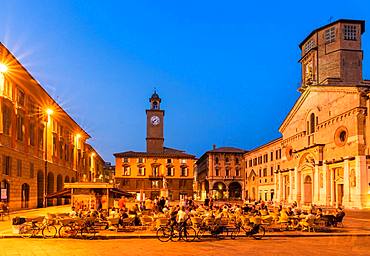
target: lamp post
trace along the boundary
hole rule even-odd
[[[8,69],[8,68],[4,63],[0,63],[0,73],[6,73]]]
[[[5,79],[4,74],[8,71],[8,67],[4,64],[0,62],[0,88],[4,86],[5,85],[4,82]]]
[[[48,179],[48,129],[50,118],[50,117],[53,113],[53,110],[49,108],[44,112],[46,112],[45,127],[45,153],[44,151],[45,157],[44,176],[44,207],[47,207],[47,197]]]

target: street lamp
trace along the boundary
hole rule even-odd
[[[48,129],[50,118],[54,111],[50,108],[47,108],[45,111],[46,114],[45,117],[45,157],[44,176],[45,176],[44,181],[44,207],[47,207],[47,191],[48,185],[47,181],[48,177]]]
[[[8,71],[8,67],[4,64],[0,62],[0,86],[2,87],[4,85],[4,81],[5,79],[4,74]]]
[[[4,63],[0,63],[0,73],[6,73],[8,70],[7,64],[6,66]]]

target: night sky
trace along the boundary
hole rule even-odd
[[[199,156],[212,148],[212,144],[251,149],[281,136],[277,130],[299,95],[300,72],[298,44],[314,29],[341,18],[370,20],[370,1],[247,1],[61,1],[0,1],[0,40],[21,62],[40,83],[92,137],[89,141],[106,161],[113,161],[113,153],[130,150],[145,151],[146,123],[145,109],[149,107],[149,99],[155,87],[162,100],[161,108],[165,110],[165,146],[177,148]],[[363,34],[364,63],[364,78],[370,79],[370,31]]]

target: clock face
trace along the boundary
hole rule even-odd
[[[150,120],[151,120],[151,124],[155,126],[159,124],[160,122],[160,118],[157,116],[152,116]]]

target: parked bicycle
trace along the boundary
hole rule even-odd
[[[223,239],[230,235],[233,231],[235,229],[234,225],[229,225],[229,220],[227,219],[221,218],[217,219],[213,217],[207,217],[202,221],[198,227],[197,237],[200,239],[207,233],[208,233],[212,236],[219,239]]]
[[[22,225],[19,231],[19,234],[24,238],[36,237],[37,235],[41,233],[41,235],[45,238],[51,238],[56,237],[57,232],[57,228],[52,224],[54,223],[50,223],[48,219],[45,218],[40,222],[36,219],[30,221],[23,224]]]
[[[258,240],[262,239],[265,235],[265,228],[260,223],[256,223],[248,221],[242,221],[240,220],[236,223],[234,231],[232,231],[231,235],[231,239],[236,239],[236,237],[238,237],[241,232],[245,232],[245,235],[248,237],[252,237],[257,240]]]
[[[163,226],[158,228],[156,233],[157,239],[161,241],[161,242],[176,241],[183,240],[187,242],[191,242],[194,241],[197,236],[197,233],[195,229],[187,224],[187,223],[190,219],[189,217],[185,222],[179,223],[171,223],[171,219],[168,223],[167,226]]]
[[[88,218],[84,219],[76,219],[60,220],[61,226],[58,233],[60,237],[73,238],[77,237],[79,234],[83,239],[87,239],[91,240],[95,238],[95,236],[98,232],[94,227],[94,222],[91,218]]]

